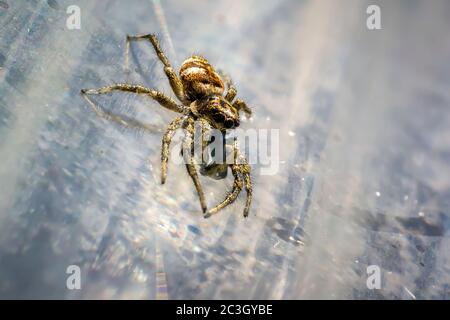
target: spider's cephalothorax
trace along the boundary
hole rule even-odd
[[[218,129],[222,130],[227,129],[232,129],[238,127],[240,123],[239,118],[239,114],[235,107],[232,106],[223,96],[217,95],[209,95],[198,99],[191,103],[190,107],[193,114],[197,117],[202,119],[206,119],[211,126]]]
[[[163,137],[161,156],[161,183],[165,184],[167,173],[167,165],[169,157],[169,146],[176,130],[180,128],[185,129],[186,135],[183,141],[183,150],[189,150],[193,149],[194,122],[199,120],[203,128],[205,123],[210,127],[218,129],[224,132],[228,129],[233,129],[239,126],[239,111],[244,111],[247,115],[251,115],[251,109],[241,99],[235,99],[237,92],[230,79],[220,75],[214,69],[205,58],[195,55],[185,60],[181,66],[179,75],[177,75],[161,48],[155,35],[143,35],[141,36],[127,36],[125,59],[125,68],[128,69],[128,54],[131,41],[149,40],[153,46],[158,57],[164,66],[164,70],[174,93],[181,103],[178,103],[173,99],[158,91],[138,85],[124,84],[117,84],[96,89],[84,89],[80,91],[98,115],[128,127],[145,129],[148,127],[135,120],[131,120],[109,112],[105,112],[90,100],[88,94],[102,94],[117,90],[146,95],[155,100],[162,106],[168,109],[182,114],[170,123]],[[228,205],[234,202],[242,189],[245,188],[247,193],[244,216],[247,217],[250,209],[252,196],[252,186],[250,174],[251,169],[246,159],[239,152],[236,145],[230,146],[235,157],[234,163],[227,164],[231,169],[234,179],[233,187],[223,201],[208,211],[204,195],[192,155],[187,152],[183,153],[187,170],[193,181],[198,194],[205,219]],[[212,177],[223,177],[226,170],[224,164],[204,165],[201,172]]]
[[[184,61],[180,69],[180,76],[186,97],[191,102],[191,111],[199,118],[206,119],[214,128],[221,129],[231,129],[239,126],[239,113],[222,95],[224,91],[224,84],[220,76],[209,63],[205,58],[198,56],[192,56]]]

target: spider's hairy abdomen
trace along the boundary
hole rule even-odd
[[[222,95],[224,91],[224,83],[219,75],[209,63],[206,59],[200,56],[192,56],[184,61],[180,69],[180,76],[187,98],[192,101],[205,96],[215,94]]]

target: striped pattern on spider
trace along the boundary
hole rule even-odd
[[[150,33],[149,35],[127,36],[125,55],[125,69],[128,70],[128,56],[131,41],[147,40],[151,43],[159,59],[162,63],[171,87],[179,102],[156,90],[139,85],[125,84],[116,84],[95,89],[84,89],[80,91],[97,114],[125,126],[135,127],[139,126],[137,121],[126,119],[116,115],[112,116],[103,112],[89,99],[88,95],[97,94],[104,94],[114,91],[123,91],[151,97],[163,107],[181,114],[169,124],[162,140],[161,163],[161,183],[164,184],[166,180],[169,155],[169,147],[175,131],[180,128],[184,129],[183,150],[193,150],[194,122],[198,120],[206,123],[212,128],[222,131],[233,129],[239,126],[239,112],[242,111],[251,116],[251,110],[243,100],[235,99],[237,91],[228,77],[222,78],[205,58],[197,55],[191,56],[182,63],[179,74],[176,73],[161,48],[156,36]],[[206,219],[235,201],[244,187],[247,194],[243,215],[247,218],[251,205],[252,195],[251,168],[247,161],[234,144],[232,148],[234,153],[234,163],[228,164],[231,169],[234,179],[232,190],[228,192],[224,200],[208,211],[204,194],[194,162],[192,154],[184,152],[183,157],[186,164],[186,168],[193,182],[199,197],[201,208]],[[213,173],[215,168],[210,168]]]

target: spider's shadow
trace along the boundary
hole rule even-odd
[[[130,65],[127,67],[131,68],[128,71],[124,71],[126,78],[127,82],[132,77],[131,66],[132,68],[131,62],[133,62],[134,67],[133,69],[136,74],[139,75],[139,80],[143,82],[146,87],[154,87],[156,77],[152,76],[156,74],[156,70],[158,63],[158,59],[149,59],[149,64],[147,68],[144,67],[141,61],[143,59],[139,59],[137,54],[136,54],[134,46],[130,44]]]

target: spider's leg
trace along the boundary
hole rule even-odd
[[[146,34],[148,35],[127,36],[126,44],[125,61],[125,69],[128,69],[128,61],[130,42],[133,41],[137,41],[146,40],[150,41],[158,57],[164,66],[164,71],[175,94],[180,101],[187,104],[187,101],[182,83],[180,79],[174,70],[170,63],[168,59],[163,52],[160,46],[159,42],[157,38],[154,34]]]
[[[205,136],[206,132],[210,130],[209,128],[209,124],[203,119],[198,119],[200,120],[201,130],[201,138],[202,152],[208,145],[208,141]]]
[[[207,211],[207,207],[204,194],[198,175],[197,171],[194,164],[193,158],[191,153],[193,148],[193,143],[194,127],[192,118],[189,118],[188,124],[184,126],[186,129],[186,134],[185,138],[183,142],[183,156],[186,166],[186,168],[194,183],[196,190],[198,194],[201,206],[203,213]]]
[[[243,217],[248,217],[252,199],[252,191],[253,191],[252,187],[251,176],[250,177],[251,167],[246,163],[241,165],[240,166],[240,170],[243,176],[246,192],[247,193],[246,202],[243,215],[245,216]]]
[[[232,105],[239,111],[241,110],[245,112],[248,117],[250,117],[252,113],[252,111],[247,105],[245,102],[239,99],[237,99]]]
[[[150,133],[156,133],[160,129],[155,126],[141,122],[140,121],[116,114],[112,112],[104,110],[99,106],[94,103],[87,95],[83,94],[83,96],[87,101],[94,111],[98,116],[110,121],[114,122],[124,127],[132,129],[136,129],[149,132]]]
[[[178,128],[179,129],[182,125],[185,118],[186,117],[179,117],[175,119],[174,119],[169,125],[164,135],[162,140],[161,161],[161,184],[164,184],[166,180],[167,172],[167,165],[169,157],[170,149],[169,151],[170,144],[174,134]]]
[[[223,201],[212,209],[210,209],[204,217],[207,218],[217,213],[222,209],[235,201],[237,197],[241,191],[243,186],[243,182],[241,177],[239,174],[239,165],[232,165],[231,167],[232,173],[234,177],[234,181],[232,190],[227,195]]]
[[[115,84],[113,85],[107,86],[96,89],[82,89],[81,92],[83,95],[96,94],[104,94],[109,93],[113,91],[119,91],[130,92],[145,95],[150,97],[158,102],[162,106],[170,110],[180,113],[184,113],[187,111],[187,107],[178,104],[171,98],[167,96],[163,93],[140,85],[120,84]]]
[[[246,202],[243,215],[248,218],[249,211],[251,206],[252,196],[253,191],[251,177],[251,167],[248,162],[244,155],[240,153],[238,148],[237,141],[232,145],[235,156],[235,161],[237,160],[239,164],[235,164],[238,166],[237,169],[242,175],[244,180],[244,184],[246,191],[247,196],[246,197]]]

